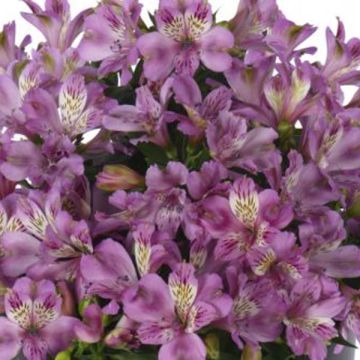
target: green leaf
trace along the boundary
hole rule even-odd
[[[138,148],[140,151],[144,156],[148,164],[149,165],[158,164],[156,165],[162,166],[166,166],[169,161],[169,159],[165,150],[161,147],[160,146],[153,143],[148,142],[138,143]]]
[[[342,337],[338,337],[333,339],[330,341],[334,344],[337,344],[352,348],[357,349],[357,346],[353,344],[352,344],[343,338]]]

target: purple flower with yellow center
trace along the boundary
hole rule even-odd
[[[262,275],[269,269],[276,257],[276,253],[268,248],[277,237],[286,238],[286,233],[281,233],[280,230],[287,226],[293,218],[293,214],[288,205],[282,204],[278,195],[274,190],[267,189],[260,192],[257,191],[253,180],[246,177],[242,177],[235,181],[229,193],[229,199],[219,196],[210,197],[203,202],[205,213],[203,220],[211,234],[219,239],[215,249],[215,258],[226,261],[230,261],[242,258],[251,254],[251,250],[263,252],[265,250],[262,257],[256,261],[250,261],[253,265],[253,270],[257,275]],[[273,207],[278,208],[277,215],[270,222],[266,221],[268,211]]]
[[[216,274],[207,273],[196,279],[194,269],[190,264],[182,263],[170,274],[167,285],[162,278],[155,274],[149,274],[144,276],[137,285],[127,291],[124,297],[124,311],[127,316],[140,324],[137,333],[140,340],[143,344],[160,345],[159,360],[177,360],[183,358],[188,358],[199,360],[206,360],[206,348],[200,337],[195,333],[202,328],[226,316],[230,312],[232,302],[230,297],[223,293],[223,286],[221,278]]]
[[[138,51],[136,47],[136,42],[138,34],[137,23],[139,18],[141,7],[136,0],[127,0],[117,4],[104,4],[98,7],[93,14],[87,17],[84,24],[85,32],[84,36],[78,48],[79,53],[84,60],[97,61],[102,61],[98,71],[99,75],[103,76],[109,73],[121,70],[121,78],[122,84],[126,84],[132,77],[131,66],[135,64],[138,59]]]
[[[62,301],[59,295],[57,295],[55,287],[52,282],[45,280],[34,282],[28,278],[21,278],[15,282],[14,286],[9,290],[5,296],[5,311],[6,317],[0,317],[0,357],[5,360],[10,360],[16,357],[21,351],[24,357],[28,360],[45,360],[48,354],[54,356],[60,351],[64,350],[74,338],[74,334],[73,329],[79,320],[71,317],[61,315],[61,305]]]
[[[234,41],[233,35],[226,29],[219,26],[213,26],[213,17],[210,4],[203,0],[192,0],[184,2],[177,0],[161,1],[160,7],[155,16],[158,32],[153,32],[143,35],[138,39],[137,46],[141,54],[145,58],[144,69],[144,73],[147,78],[153,81],[157,81],[165,78],[171,72],[175,69],[177,73],[182,74],[193,75],[199,66],[200,60],[209,69],[216,72],[222,72],[228,69],[231,65],[232,57],[228,54],[228,50],[232,48]]]
[[[326,295],[322,294],[321,284],[314,279],[310,278],[301,280],[294,286],[287,301],[288,309],[284,321],[286,328],[286,334],[287,342],[296,356],[305,355],[309,356],[310,360],[325,360],[327,355],[327,345],[330,340],[338,335],[335,325],[334,318],[341,313],[346,304],[345,298],[341,296],[338,290]]]
[[[238,270],[234,267],[227,268],[227,278],[230,290],[230,294],[233,298],[233,303],[231,311],[226,319],[222,320],[220,324],[231,333],[232,338],[239,348],[243,349],[244,345],[248,345],[256,349],[261,342],[270,342],[275,340],[280,334],[282,330],[281,323],[286,310],[286,306],[276,291],[273,284],[267,279],[254,280],[252,281],[244,274],[239,275]]]

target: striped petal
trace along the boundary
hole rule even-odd
[[[239,221],[247,227],[253,228],[258,215],[259,209],[259,199],[258,194],[255,188],[255,183],[250,178],[244,178],[237,180],[234,184],[233,188],[230,193],[230,206],[232,211]]]
[[[195,300],[197,294],[198,286],[198,282],[194,275],[195,270],[192,265],[184,263],[179,265],[174,272],[170,274],[169,279],[169,285],[170,291],[176,307],[177,313],[181,321],[185,323],[189,312]]]
[[[276,255],[273,249],[269,247],[254,247],[247,253],[247,258],[253,271],[257,276],[261,276],[265,275],[276,260]]]
[[[180,11],[174,8],[166,7],[162,7],[164,8],[160,8],[156,14],[157,27],[160,33],[161,33],[167,37],[180,42],[186,38],[186,28],[184,16]]]
[[[36,203],[29,199],[22,198],[19,201],[18,215],[21,222],[27,231],[28,230],[31,234],[41,239],[45,239],[46,233],[46,229],[49,224],[47,217],[44,213]]]
[[[204,2],[195,3],[185,11],[185,20],[187,35],[188,39],[192,40],[196,40],[200,39],[201,35],[211,29],[212,23],[212,17],[213,17],[210,4],[204,1]]]
[[[62,117],[61,118],[62,123],[65,131],[69,133],[73,133],[74,129],[79,126],[81,127],[84,125],[80,124],[78,126],[77,122],[84,111],[86,105],[87,99],[87,93],[84,78],[80,75],[74,75],[69,76],[64,83],[60,91],[59,98],[59,103]]]
[[[143,225],[137,229],[133,232],[134,244],[134,251],[137,268],[141,276],[146,275],[150,270],[150,261],[152,252],[151,245],[151,237],[154,231],[154,226],[150,225]]]

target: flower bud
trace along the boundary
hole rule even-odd
[[[144,177],[139,174],[126,166],[122,165],[108,165],[104,167],[102,172],[97,175],[97,187],[102,190],[112,192],[118,190],[128,190],[143,186],[145,182]]]
[[[247,345],[246,347],[245,345],[242,355],[241,360],[261,360],[262,358],[261,350],[253,348],[253,347]]]

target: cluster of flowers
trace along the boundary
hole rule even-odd
[[[88,9],[71,19],[68,0],[46,0],[44,9],[31,0],[23,0],[31,10],[21,15],[43,33],[46,41],[29,53],[29,36],[17,47],[14,22],[5,26],[0,37],[0,359],[7,360],[23,355],[27,360],[64,359],[129,359],[196,360],[280,358],[272,353],[274,346],[285,358],[306,355],[312,360],[325,360],[329,344],[333,343],[337,352],[355,336],[360,340],[360,144],[360,89],[349,102],[344,100],[344,85],[359,87],[360,39],[345,40],[344,25],[339,21],[337,33],[326,30],[328,55],[324,64],[307,60],[317,50],[300,46],[316,29],[309,25],[298,26],[285,18],[273,0],[241,0],[237,14],[231,21],[218,24],[207,0],[161,0],[149,27],[140,16],[142,7],[137,0],[104,0],[94,9]]]

